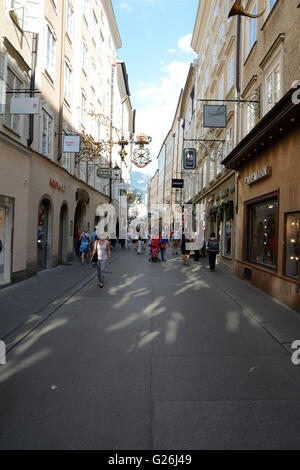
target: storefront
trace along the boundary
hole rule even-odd
[[[205,238],[207,242],[211,233],[214,232],[219,240],[220,252],[218,258],[218,262],[221,263],[230,270],[234,271],[235,245],[235,207],[236,203],[235,180],[235,174],[227,175],[204,196],[195,200],[194,207],[194,212],[196,211],[195,206],[197,204],[202,204],[205,209]]]
[[[300,311],[300,272],[299,268],[300,254],[300,105],[294,105],[289,92],[257,125],[238,145],[224,161],[225,167],[238,170],[238,206],[236,236],[237,242],[235,271],[239,276],[250,281],[255,285],[281,301]]]

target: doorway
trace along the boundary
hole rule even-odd
[[[0,196],[0,285],[4,285],[11,282],[12,260],[12,241],[13,219],[13,199],[6,197]]]
[[[58,262],[60,264],[65,264],[67,260],[67,256],[68,234],[68,212],[67,205],[68,204],[64,203],[61,208],[60,215],[59,236]]]
[[[74,250],[76,255],[79,256],[80,236],[81,232],[84,230],[86,223],[86,204],[84,200],[79,200],[76,207],[75,211],[74,220],[74,231],[73,242]]]

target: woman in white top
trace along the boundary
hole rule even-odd
[[[95,241],[93,255],[97,252],[97,259],[98,283],[99,287],[103,288],[104,280],[104,271],[108,262],[111,263],[111,252],[110,243],[109,241],[105,239],[105,234],[100,234],[99,239]]]

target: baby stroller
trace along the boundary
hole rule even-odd
[[[160,261],[159,256],[159,240],[154,239],[151,241],[150,248],[150,254],[149,261],[156,262]]]

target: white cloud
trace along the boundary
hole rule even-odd
[[[132,11],[132,7],[125,2],[121,2],[120,5],[119,5],[122,10],[131,11]]]
[[[167,52],[172,53],[176,53],[177,52],[176,49],[171,49],[173,48],[167,50],[169,51]]]
[[[136,128],[137,132],[144,132],[152,137],[151,149],[151,157],[154,162],[145,169],[146,173],[154,174],[157,167],[157,155],[166,136],[171,127],[179,98],[180,90],[184,87],[190,64],[182,61],[174,61],[162,67],[162,75],[156,83],[140,83],[137,91],[135,94],[135,100],[137,109]]]
[[[181,53],[189,54],[193,53],[193,51],[191,47],[192,36],[192,32],[191,34],[188,34],[182,37],[178,40],[178,46],[180,50]]]

